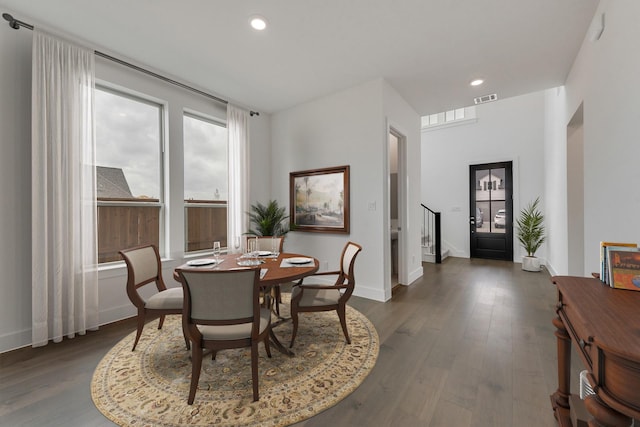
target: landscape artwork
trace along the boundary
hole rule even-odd
[[[334,167],[295,172],[290,173],[290,211],[291,229],[295,231],[305,231],[339,233],[349,233],[349,166]]]

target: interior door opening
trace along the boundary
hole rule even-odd
[[[582,103],[567,126],[567,208],[568,218],[572,219],[567,223],[568,241],[568,274],[579,276],[586,275],[584,263],[584,161],[583,108]]]
[[[389,220],[390,228],[389,232],[390,248],[390,262],[391,282],[392,288],[399,284],[406,284],[406,278],[404,262],[404,241],[403,237],[405,204],[405,196],[402,183],[406,181],[406,171],[404,163],[404,144],[405,138],[398,132],[390,128],[388,142],[389,198]]]
[[[389,205],[391,253],[391,282],[392,288],[398,284],[398,171],[397,167],[398,153],[398,137],[391,131],[389,137],[389,199]]]

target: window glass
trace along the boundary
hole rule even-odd
[[[162,134],[162,105],[106,88],[96,88],[95,105],[96,140],[96,160],[98,212],[98,245],[99,259],[101,263],[121,260],[118,251],[125,248],[151,243],[160,246],[160,234],[162,198],[161,160]]]
[[[215,241],[219,241],[224,249],[227,245],[228,156],[227,151],[227,130],[224,124],[193,114],[184,114],[184,186],[185,208],[185,251],[190,252],[204,250],[211,250]]]
[[[454,110],[450,110],[445,112],[445,122],[449,122],[454,120],[455,119]]]

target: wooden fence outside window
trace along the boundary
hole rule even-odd
[[[99,199],[97,208],[98,236],[98,257],[99,263],[113,262],[122,260],[117,252],[123,249],[150,243],[160,246],[161,206],[158,199]],[[211,249],[214,241],[220,241],[223,248],[227,246],[227,201],[199,201],[187,200],[185,204],[185,220],[186,252]]]

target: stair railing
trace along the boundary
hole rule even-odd
[[[423,209],[422,222],[422,246],[428,248],[429,252],[434,255],[436,264],[442,263],[441,246],[441,213],[434,211],[423,204],[421,204]]]

